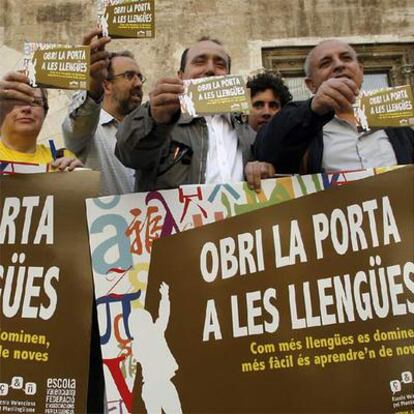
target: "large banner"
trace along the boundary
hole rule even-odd
[[[17,174],[9,176],[0,176],[0,384],[0,413],[85,413],[88,384],[89,353],[93,294],[85,211],[85,198],[98,195],[99,188],[99,173],[83,172],[39,174]]]
[[[137,379],[134,395],[136,408],[144,402],[149,412],[223,413],[412,413],[414,409],[414,184],[414,166],[387,173],[226,220],[225,225],[217,223],[156,241],[153,247],[145,310],[133,310],[128,318],[131,335],[140,339],[131,348],[142,372],[142,381]]]
[[[152,244],[155,239],[174,234],[267,206],[290,200],[335,186],[341,186],[351,181],[375,175],[386,171],[386,169],[376,169],[356,172],[287,177],[262,181],[262,192],[258,194],[248,189],[246,183],[185,186],[178,189],[126,195],[87,200],[87,209],[92,263],[103,359],[107,402],[107,408],[112,414],[132,412],[133,399],[132,392],[137,371],[137,367],[132,354],[132,346],[137,339],[131,332],[128,320],[131,311],[144,308]],[[169,254],[164,260],[169,263]]]

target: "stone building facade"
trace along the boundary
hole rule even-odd
[[[300,77],[303,58],[309,48],[323,38],[339,37],[357,46],[369,71],[373,73],[381,73],[388,78],[390,84],[399,84],[413,81],[414,45],[414,0],[208,0],[156,0],[156,35],[155,39],[112,41],[109,50],[129,49],[135,54],[149,80],[145,87],[146,94],[158,77],[175,75],[181,52],[197,38],[207,35],[222,40],[232,57],[233,72],[246,75],[262,67],[281,72],[285,76]],[[96,0],[32,0],[28,2],[13,0],[0,0],[0,75],[20,67],[24,40],[79,43],[86,32],[94,26],[96,19]],[[51,95],[51,113],[42,136],[60,137],[60,122],[67,108],[68,92],[54,91]]]

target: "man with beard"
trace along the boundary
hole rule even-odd
[[[120,126],[117,135],[116,155],[125,165],[137,170],[135,190],[140,191],[173,188],[186,184],[220,183],[242,181],[244,177],[244,167],[251,158],[251,147],[256,134],[241,117],[234,114],[218,114],[213,116],[193,117],[181,113],[180,108],[179,95],[184,92],[183,80],[230,74],[231,59],[220,42],[209,38],[202,38],[183,52],[177,77],[164,78],[159,80],[150,94],[150,101],[135,110],[127,116]],[[263,179],[267,176],[261,169],[255,168]]]
[[[317,173],[323,171],[353,170],[414,163],[414,131],[409,128],[387,128],[360,132],[357,128],[353,105],[359,93],[363,78],[363,68],[354,49],[348,43],[335,39],[323,41],[313,48],[307,57],[305,63],[306,85],[314,95],[309,101],[290,103],[259,132],[255,146],[256,158],[273,164],[277,173]]]
[[[142,100],[142,85],[146,81],[133,55],[128,51],[109,53],[103,49],[110,39],[106,37],[97,37],[102,34],[99,28],[86,35],[83,44],[91,46],[91,89],[87,92],[78,92],[74,94],[72,102],[69,108],[69,113],[62,125],[65,145],[79,157],[85,164],[89,168],[102,171],[102,195],[115,195],[134,192],[134,170],[124,167],[114,155],[116,140],[115,136],[119,124],[125,116],[140,105]]]

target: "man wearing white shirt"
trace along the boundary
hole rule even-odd
[[[92,75],[91,90],[87,93],[83,91],[75,93],[69,108],[69,113],[63,123],[64,144],[84,162],[86,167],[102,171],[101,195],[115,195],[134,192],[135,171],[124,166],[114,155],[118,126],[125,116],[141,104],[143,92],[142,87],[145,80],[137,63],[130,52],[109,53],[103,50],[108,38],[95,38],[99,33],[98,29],[86,36],[84,43],[91,45],[92,61],[91,75]]]
[[[389,128],[366,131],[359,131],[354,113],[353,105],[359,93],[363,78],[363,68],[354,49],[349,44],[337,39],[329,39],[321,42],[311,50],[305,62],[306,84],[314,96],[308,101],[290,103],[259,132],[255,145],[255,152],[258,159],[272,163],[278,173],[309,173],[330,172],[345,170],[354,170],[414,163],[414,134],[411,128]]]
[[[205,116],[209,137],[209,149],[207,155],[207,161],[205,179],[205,183],[212,183],[235,182],[239,181],[243,179],[243,163],[241,151],[238,150],[238,142],[236,132],[232,126],[230,116],[226,115]]]
[[[252,158],[251,147],[255,138],[255,133],[241,117],[233,114],[217,115],[210,117],[191,117],[180,112],[180,104],[178,96],[184,92],[183,80],[230,74],[231,59],[219,41],[208,38],[202,38],[190,48],[186,49],[182,55],[178,76],[159,80],[150,94],[150,101],[133,111],[124,120],[118,129],[116,155],[126,166],[137,169],[136,191],[144,191],[171,188],[186,184],[222,183],[232,181],[240,181],[244,179],[243,168]]]

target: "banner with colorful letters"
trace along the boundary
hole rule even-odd
[[[152,246],[154,240],[241,214],[324,190],[333,186],[341,186],[353,181],[376,175],[388,170],[377,169],[356,172],[287,177],[266,180],[262,181],[262,191],[258,194],[248,189],[247,183],[184,186],[178,189],[100,198],[87,200],[87,209],[90,243],[103,360],[108,411],[112,413],[121,413],[132,412],[133,402],[132,392],[137,371],[137,365],[132,354],[133,338],[128,319],[132,311],[144,308]],[[170,259],[168,254],[164,259],[167,264]],[[184,258],[188,253],[182,252]]]

